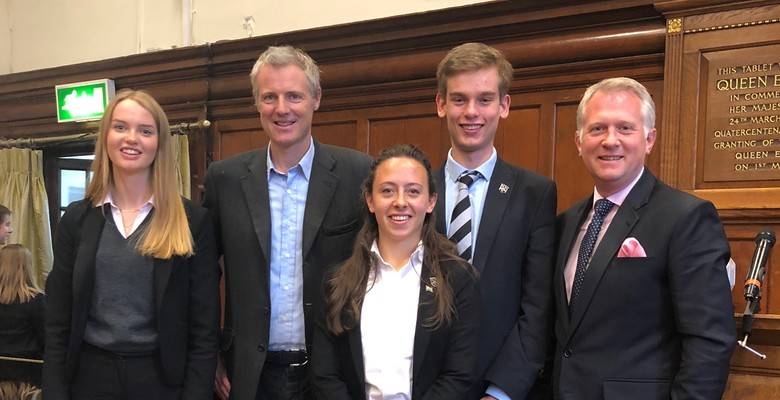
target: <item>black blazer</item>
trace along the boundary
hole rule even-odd
[[[267,172],[267,147],[212,163],[207,171],[205,206],[211,210],[215,223],[218,248],[224,257],[226,301],[221,345],[231,387],[231,399],[254,399],[265,359],[269,340],[270,304],[269,282],[271,227]],[[362,223],[361,212],[364,202],[360,194],[360,187],[370,168],[371,157],[356,151],[315,142],[315,151],[304,214],[303,231],[303,248],[304,312],[307,345],[311,343],[314,319],[322,298],[323,271],[345,260],[351,254],[354,238]]]
[[[725,267],[730,257],[729,246],[716,211],[711,203],[671,188],[659,181],[646,169],[644,173],[618,210],[599,245],[594,251],[580,294],[570,309],[566,300],[563,270],[579,230],[592,206],[592,196],[578,203],[559,217],[561,238],[555,274],[556,326],[557,347],[554,378],[556,398],[584,400],[609,399],[721,399],[728,374],[730,357],[736,342],[732,300]],[[618,251],[625,238],[635,237],[646,251],[647,258],[616,258]]]
[[[28,302],[7,304],[0,304],[0,356],[8,356],[38,359],[42,358],[44,343],[44,294],[38,294]]]
[[[424,322],[434,314],[434,294],[426,289],[426,284],[430,282],[431,275],[427,265],[422,265],[417,324],[414,340],[412,380],[412,400],[454,400],[463,399],[474,378],[474,368],[478,350],[477,346],[479,323],[478,291],[474,275],[455,261],[442,262],[442,268],[449,270],[447,278],[452,288],[457,317],[449,324],[433,329],[424,327]],[[316,398],[320,400],[366,399],[365,377],[360,325],[346,333],[338,336],[332,335],[325,326],[323,317],[316,326],[311,367],[313,390]]]
[[[194,242],[195,255],[188,257],[175,257],[166,260],[154,259],[154,285],[156,318],[159,346],[159,358],[164,381],[171,386],[182,386],[182,399],[212,399],[218,344],[218,267],[211,221],[206,210],[183,198],[183,200]],[[94,285],[95,257],[105,220],[103,207],[94,207],[87,199],[70,204],[61,220],[55,235],[53,268],[47,279],[46,347],[44,356],[43,389],[46,400],[70,398],[69,388],[78,366],[80,352]]]
[[[489,384],[493,383],[506,392],[512,399],[525,399],[543,369],[548,346],[551,344],[553,318],[552,281],[555,237],[556,187],[551,180],[521,168],[515,167],[498,158],[489,183],[474,251],[473,264],[480,273],[480,291],[482,320],[479,345],[478,378],[469,393],[468,399],[480,398]],[[446,235],[446,226],[444,169],[436,172],[439,197],[436,206],[437,230]]]

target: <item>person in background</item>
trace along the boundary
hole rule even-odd
[[[8,208],[1,204],[0,205],[0,246],[1,246],[9,242],[10,236],[13,232],[12,221],[12,212]]]
[[[9,244],[0,248],[0,356],[5,356],[34,359],[42,359],[44,343],[44,296],[42,291],[36,283],[32,262],[32,256],[28,249],[18,244]]]
[[[57,228],[54,243],[54,264],[47,280],[46,342],[43,375],[43,393],[47,400],[70,399],[212,399],[218,342],[218,268],[212,222],[206,210],[181,197],[177,191],[173,151],[168,121],[160,105],[144,91],[125,90],[118,93],[108,106],[101,122],[92,165],[93,176],[84,199],[69,205]]]
[[[215,221],[218,248],[223,256],[225,276],[225,310],[221,341],[222,361],[215,378],[218,397],[224,399],[243,400],[287,400],[310,399],[308,364],[315,316],[322,302],[322,277],[325,269],[342,262],[349,256],[355,236],[362,222],[359,217],[360,185],[370,169],[370,156],[354,150],[320,143],[312,137],[313,112],[319,108],[321,93],[318,67],[308,54],[289,46],[269,47],[259,56],[250,74],[253,94],[263,132],[269,138],[268,146],[211,163],[206,176],[204,205],[211,210]]]
[[[315,332],[312,363],[313,383],[317,399],[427,399],[456,400],[465,398],[466,392],[473,382],[477,352],[479,308],[476,278],[471,266],[457,255],[454,244],[435,230],[434,209],[437,197],[429,162],[421,150],[409,145],[398,145],[381,152],[363,186],[364,198],[368,209],[363,227],[358,234],[352,255],[335,271],[327,282],[325,313]]]
[[[452,49],[441,61],[437,70],[438,89],[436,99],[438,115],[446,121],[452,145],[444,165],[435,175],[439,197],[436,207],[437,230],[456,242],[458,253],[480,272],[481,311],[482,315],[478,364],[478,378],[469,390],[468,400],[484,399],[519,400],[533,397],[547,389],[540,376],[548,377],[549,373],[544,368],[551,345],[553,316],[552,279],[555,238],[556,187],[554,182],[529,170],[511,165],[498,156],[494,143],[500,120],[509,116],[511,98],[508,92],[512,81],[513,68],[500,51],[482,43],[466,43]],[[508,132],[507,135],[522,135],[522,132]]]

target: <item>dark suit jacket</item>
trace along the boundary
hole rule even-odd
[[[43,348],[45,340],[44,335],[44,294],[38,294],[28,302],[7,304],[0,304],[0,356],[7,356],[38,359],[42,359]]]
[[[423,323],[435,313],[434,294],[424,289],[431,278],[429,267],[424,264],[422,268],[417,323],[414,340],[412,379],[412,400],[419,400],[456,400],[464,398],[466,391],[474,380],[474,365],[477,355],[479,313],[478,294],[475,277],[455,261],[446,261],[441,266],[449,271],[447,279],[452,288],[457,316],[451,323],[434,329],[426,328]],[[316,398],[320,400],[333,400],[366,399],[366,393],[361,334],[359,322],[357,327],[342,335],[334,336],[325,327],[323,317],[317,325],[315,335],[312,362],[313,387]]]
[[[489,383],[493,383],[514,399],[525,399],[544,367],[547,347],[551,344],[553,302],[552,297],[552,279],[555,236],[556,186],[551,180],[505,162],[498,158],[488,186],[474,252],[473,264],[480,273],[480,290],[482,319],[479,345],[478,378],[469,393],[468,399],[480,398]],[[436,172],[439,197],[436,206],[437,230],[446,235],[444,169]]]
[[[585,199],[559,217],[560,243],[557,260],[555,291],[557,313],[556,328],[557,346],[554,378],[556,398],[584,400],[609,399],[720,399],[727,379],[730,357],[736,342],[732,300],[725,267],[730,257],[729,246],[713,204],[671,188],[659,181],[646,169],[644,173],[618,210],[592,257],[580,294],[570,309],[567,304],[563,270],[576,236],[592,205],[592,198]],[[646,251],[647,258],[616,258],[618,251],[625,238],[635,237]]]
[[[169,385],[182,387],[182,399],[211,399],[218,346],[218,267],[211,221],[206,210],[187,200],[183,200],[194,242],[195,255],[188,257],[175,257],[166,260],[154,259],[155,320],[157,325],[160,363],[164,381]],[[94,207],[87,199],[70,204],[63,216],[56,231],[54,246],[54,265],[47,279],[46,344],[44,357],[43,388],[46,399],[70,399],[69,386],[78,368],[79,357],[94,286],[95,257],[105,220],[103,207]]]
[[[230,382],[232,399],[254,399],[266,355],[269,340],[270,304],[269,281],[271,228],[267,170],[267,147],[213,163],[207,172],[205,206],[211,210],[215,221],[218,247],[224,257],[226,302],[222,338],[222,348]],[[362,223],[360,210],[364,202],[360,194],[360,187],[370,168],[371,157],[356,151],[315,142],[315,151],[304,214],[303,231],[303,256],[304,304],[306,344],[312,343],[313,317],[321,303],[323,271],[343,261],[351,254],[354,238]]]

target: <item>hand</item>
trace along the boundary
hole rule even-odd
[[[218,357],[218,362],[214,382],[215,386],[215,390],[217,397],[221,400],[228,400],[231,388],[230,382],[227,376],[225,368],[221,357]]]
[[[489,395],[486,395],[482,397],[481,400],[498,400],[494,397]]]

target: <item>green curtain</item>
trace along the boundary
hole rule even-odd
[[[177,177],[178,188],[181,195],[191,200],[190,164],[188,136],[184,135],[173,135],[172,140],[175,158],[175,162]]]
[[[11,236],[9,243],[20,243],[32,252],[34,269],[37,274],[38,284],[43,288],[46,276],[52,267],[53,256],[47,195],[44,183],[43,172],[43,156],[42,151],[29,149],[12,148],[8,149],[0,149],[0,203],[8,207],[13,212],[13,224],[14,232]]]

